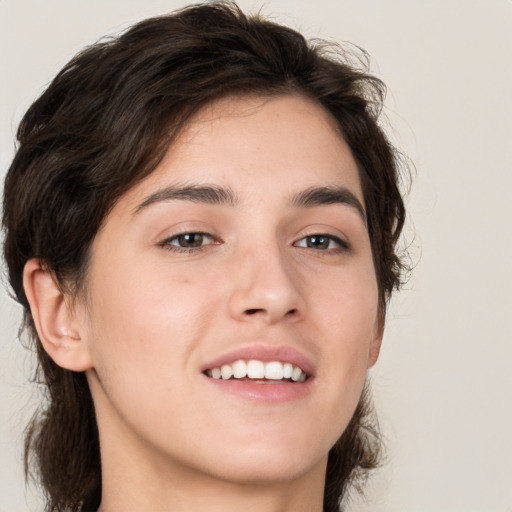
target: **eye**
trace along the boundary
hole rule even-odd
[[[214,241],[212,236],[206,233],[196,232],[189,233],[183,233],[166,239],[159,245],[169,250],[182,251],[186,252],[201,248],[201,247],[212,244]]]
[[[348,243],[338,237],[332,235],[322,234],[312,234],[314,235],[309,235],[301,239],[294,244],[295,246],[300,247],[314,249],[323,251],[330,250],[345,250],[349,248]]]

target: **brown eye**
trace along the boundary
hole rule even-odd
[[[325,236],[319,236],[315,235],[306,238],[307,247],[311,248],[320,249],[328,249],[331,242],[331,239]]]
[[[321,250],[346,249],[348,248],[348,244],[343,240],[337,237],[330,235],[318,234],[306,236],[294,244],[299,247]]]
[[[169,238],[162,243],[162,245],[172,248],[183,249],[192,249],[199,248],[212,243],[213,239],[212,236],[205,233],[185,233]]]
[[[196,247],[203,245],[204,235],[199,233],[191,233],[182,235],[176,237],[176,241],[179,246],[187,248]]]

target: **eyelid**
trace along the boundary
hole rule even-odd
[[[306,234],[296,241],[293,245],[300,248],[316,250],[319,252],[331,252],[329,253],[338,252],[342,252],[349,251],[351,247],[347,240],[340,236],[329,233],[321,232],[311,232],[313,233]],[[334,241],[337,245],[337,247],[324,249],[319,248],[307,247],[298,244],[298,243],[312,237],[320,237],[329,239],[330,241]]]
[[[209,246],[218,244],[219,242],[214,235],[205,231],[195,230],[188,229],[178,232],[166,237],[157,244],[164,249],[169,251],[185,253],[195,252],[200,251],[205,249]],[[209,243],[204,244],[194,247],[183,247],[177,244],[170,243],[173,241],[188,235],[199,235],[207,238],[210,240]]]
[[[188,232],[179,233],[167,238],[167,242],[175,240],[181,238],[179,237],[184,237],[188,235],[197,235],[213,240],[213,236],[210,234],[205,232],[193,231],[186,231]]]

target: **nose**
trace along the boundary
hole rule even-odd
[[[300,280],[291,263],[286,258],[278,247],[264,249],[260,247],[259,250],[249,251],[239,258],[237,268],[233,276],[233,286],[229,302],[229,308],[231,316],[240,321],[261,321],[270,325],[283,321],[296,321],[305,315],[305,303],[300,288]]]

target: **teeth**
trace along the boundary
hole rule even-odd
[[[265,376],[265,366],[263,362],[255,360],[249,360],[247,367],[247,377],[254,379],[263,379]]]
[[[231,366],[226,364],[221,367],[221,376],[223,380],[227,380],[230,379],[233,374],[233,370]]]
[[[283,365],[279,362],[270,362],[265,365],[265,377],[266,379],[277,380],[281,380],[283,377]]]
[[[291,379],[292,380],[296,382],[299,381],[302,372],[300,368],[296,367],[294,367],[292,372]]]
[[[233,363],[233,376],[236,378],[245,378],[247,375],[247,365],[244,361],[240,360]]]
[[[251,360],[247,362],[242,360],[238,360],[231,364],[226,364],[219,368],[213,368],[207,371],[207,375],[215,379],[229,380],[230,379],[243,379],[247,377],[251,379],[263,379],[279,381],[285,379],[290,379],[295,382],[304,382],[306,379],[306,375],[300,367],[295,366],[288,362],[284,363],[278,361],[274,361],[265,363],[258,360]]]

